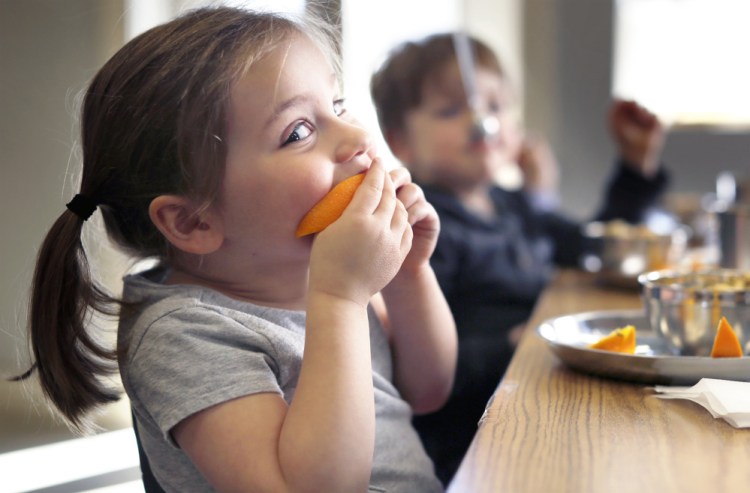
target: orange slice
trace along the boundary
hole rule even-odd
[[[320,232],[340,217],[347,206],[351,201],[356,190],[362,182],[364,178],[364,173],[360,173],[352,176],[340,182],[331,189],[319,202],[315,204],[305,216],[301,220],[296,231],[296,236],[301,237]]]
[[[634,354],[636,346],[636,328],[632,325],[627,325],[627,326],[615,329],[603,338],[589,346],[589,348],[630,354]]]
[[[711,353],[711,357],[715,358],[732,357],[743,357],[743,351],[739,341],[732,327],[727,321],[725,317],[721,317],[717,329],[717,331]]]

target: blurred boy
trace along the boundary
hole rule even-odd
[[[454,315],[459,334],[459,358],[454,391],[447,405],[437,413],[415,417],[415,424],[441,478],[447,485],[468,447],[484,409],[511,358],[523,323],[528,320],[536,300],[550,279],[555,266],[577,266],[581,256],[594,247],[582,236],[580,224],[554,211],[558,166],[544,141],[525,138],[514,109],[513,93],[502,67],[493,51],[477,39],[469,39],[475,60],[476,102],[469,106],[455,52],[452,33],[435,35],[397,47],[372,77],[371,89],[382,132],[392,152],[410,171],[440,215],[442,229],[431,262]],[[655,116],[634,102],[614,101],[609,117],[610,129],[619,153],[612,177],[606,187],[604,202],[595,219],[606,220],[618,218],[637,224],[660,197],[667,184],[667,174],[659,164],[665,131]],[[503,166],[518,165],[524,176],[524,188],[512,191],[498,187],[496,179]],[[481,135],[472,127],[478,116],[498,130]]]

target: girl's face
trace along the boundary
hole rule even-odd
[[[500,167],[516,161],[520,149],[521,137],[509,87],[507,81],[495,72],[479,67],[476,72],[478,109],[482,117],[493,116],[499,120],[500,128],[497,134],[484,140],[475,141],[471,140],[472,114],[467,102],[457,63],[450,63],[436,76],[427,81],[422,89],[422,100],[419,106],[407,114],[405,131],[402,137],[402,151],[397,155],[408,165],[417,180],[457,191],[488,183],[494,179]]]
[[[310,248],[311,238],[296,239],[295,230],[303,215],[336,184],[346,178],[368,169],[376,154],[369,135],[346,111],[336,78],[328,60],[314,44],[302,35],[295,35],[254,64],[232,89],[228,114],[228,153],[225,178],[219,206],[224,228],[225,246],[248,261],[288,261],[292,258],[304,259]]]

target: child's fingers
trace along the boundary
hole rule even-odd
[[[400,247],[402,255],[406,256],[411,249],[414,236],[413,228],[409,227],[405,227],[402,234],[401,239]]]
[[[393,230],[398,231],[408,227],[410,225],[409,218],[409,213],[407,209],[402,202],[394,197],[394,210],[391,222],[391,226]]]
[[[367,172],[363,181],[356,191],[347,209],[357,212],[361,212],[367,214],[372,214],[379,207],[383,193],[384,182],[387,177],[387,173],[383,165],[379,159],[375,159]]]
[[[411,183],[399,188],[396,196],[405,207],[408,214],[409,224],[414,225],[422,216],[420,213],[420,204],[425,204],[426,200],[423,192],[421,188],[415,184]]]
[[[421,235],[438,232],[440,227],[439,219],[433,206],[427,201],[421,188],[415,184],[411,184],[399,190],[398,198],[404,205],[407,212],[407,221],[410,226],[419,230]]]
[[[387,174],[384,180],[383,193],[381,202],[375,214],[380,214],[383,219],[389,221],[391,229],[394,233],[403,235],[406,229],[410,229],[408,220],[409,216],[405,206],[397,197],[397,193],[395,184],[392,179],[390,174]]]
[[[398,201],[396,197],[396,192],[394,184],[389,174],[386,173],[383,180],[383,187],[380,202],[375,210],[374,214],[383,217],[384,219],[393,217]]]
[[[412,182],[411,174],[405,167],[401,166],[390,171],[389,174],[393,181],[395,186],[396,190],[400,190],[400,188]]]
[[[394,192],[392,196],[394,205],[394,210],[392,211],[391,224],[391,229],[396,235],[400,235],[400,249],[404,257],[411,249],[413,237],[413,232],[410,221],[410,213],[405,205],[397,198],[394,186]]]
[[[413,183],[409,171],[404,168],[400,168],[390,171],[390,173],[397,191],[396,195],[398,199],[404,206],[408,215],[408,221],[410,225],[414,225],[429,215],[433,208],[427,202],[422,189],[417,184]]]
[[[408,221],[411,226],[416,226],[425,219],[429,219],[433,218],[435,214],[432,206],[426,202],[418,202],[413,205],[407,209],[408,215]]]

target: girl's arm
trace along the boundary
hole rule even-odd
[[[436,410],[444,404],[452,388],[457,356],[457,338],[455,325],[450,309],[429,263],[439,232],[439,219],[433,207],[426,201],[420,188],[411,182],[408,172],[403,167],[391,172],[398,188],[398,198],[406,207],[414,235],[413,246],[396,277],[381,291],[386,306],[388,322],[394,357],[395,382],[404,397],[412,406],[415,413],[424,413]]]
[[[399,275],[382,293],[386,305],[394,358],[395,382],[405,400],[410,403],[415,413],[420,414],[437,410],[443,405],[449,396],[452,388],[457,356],[457,341],[455,325],[449,308],[439,287],[432,269],[428,265],[417,272]]]
[[[261,394],[239,398],[202,411],[181,422],[174,430],[175,439],[218,491],[333,492],[366,491],[371,472],[375,435],[375,417],[367,305],[371,297],[393,278],[411,246],[411,232],[404,207],[396,198],[394,183],[379,163],[373,166],[342,217],[318,235],[313,244],[310,267],[305,348],[298,384],[292,401],[289,405],[277,394]]]

